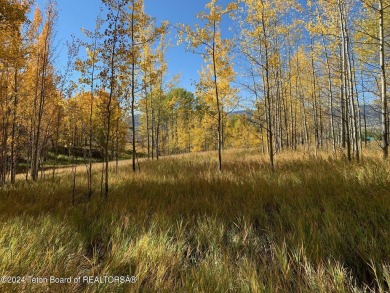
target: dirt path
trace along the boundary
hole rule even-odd
[[[63,167],[60,166],[55,169],[55,176],[68,173],[71,173],[73,168],[72,166]],[[39,179],[43,175],[47,178],[51,176],[53,172],[53,168],[49,168],[39,172]],[[88,167],[88,162],[85,164],[78,164],[76,167],[76,172],[78,173],[82,172],[86,172]],[[122,160],[118,161],[118,167],[125,166],[129,166],[129,169],[132,164],[132,159]],[[97,171],[101,171],[104,162],[97,162],[92,164],[92,168],[95,172]],[[183,157],[189,155],[185,153],[186,154],[181,154],[165,156],[158,158],[161,160],[176,157]],[[25,179],[25,173],[21,173],[16,175],[16,179]],[[109,161],[109,168],[111,169],[115,168],[116,161]],[[148,161],[148,158],[139,158],[136,162],[138,169],[138,164],[144,161]]]
[[[64,167],[60,166],[55,169],[55,175],[59,175],[69,173],[71,173],[73,168],[72,166],[68,166]],[[47,178],[47,177],[52,176],[54,168],[47,168],[47,169],[39,171],[39,176],[40,178],[42,174],[43,175]],[[82,172],[86,172],[88,167],[88,163],[86,164],[80,164],[76,165],[76,172],[78,173]],[[132,159],[127,159],[129,160],[122,160],[118,161],[118,167],[129,165],[129,167],[132,163]],[[96,171],[97,170],[101,170],[104,163],[105,162],[96,162],[92,164],[92,169]],[[25,173],[21,173],[16,175],[17,180],[18,179],[25,179],[26,175]],[[115,168],[116,162],[117,161],[110,161],[109,164],[109,168]],[[138,159],[139,162],[146,160],[143,157],[142,159]]]

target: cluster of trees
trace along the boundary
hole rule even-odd
[[[1,46],[0,59],[0,105],[1,109],[0,118],[1,139],[0,158],[0,187],[7,181],[14,182],[17,173],[25,172],[26,179],[37,180],[44,161],[52,157],[53,173],[54,177],[58,154],[63,153],[73,160],[77,156],[91,157],[92,143],[99,156],[103,154],[111,158],[118,157],[118,152],[124,148],[128,127],[123,110],[117,97],[110,99],[109,94],[105,88],[101,87],[94,93],[93,98],[82,91],[75,94],[76,84],[69,79],[78,52],[75,44],[69,45],[69,59],[66,70],[61,74],[54,66],[55,48],[54,44],[55,24],[58,15],[55,2],[48,2],[44,13],[37,7],[33,13],[33,18],[29,21],[28,16],[32,7],[32,1],[16,1],[1,0],[0,5]],[[112,123],[114,131],[107,133],[107,123]],[[94,106],[89,110],[88,106],[93,99]],[[111,116],[106,113],[108,102]],[[91,134],[92,139],[88,140],[87,133]]]
[[[202,95],[196,95],[182,88],[175,88],[166,92],[166,94],[153,96],[147,96],[141,100],[139,109],[140,115],[138,141],[140,149],[147,157],[152,159],[157,158],[161,155],[166,155],[213,150],[218,150],[219,141],[217,136],[218,128],[217,111],[213,109],[214,99],[210,101],[204,100]],[[235,107],[221,111],[221,148],[240,147],[259,147],[261,141],[260,134],[256,125],[247,120],[250,112],[246,113],[242,111],[233,111]],[[206,96],[212,98],[212,96]]]
[[[377,105],[381,116],[381,139],[384,158],[388,158],[389,130],[389,118],[387,88],[389,3],[385,0],[316,0],[301,4],[293,0],[238,0],[224,6],[213,0],[206,7],[206,11],[198,14],[199,24],[192,27],[184,24],[175,26],[180,41],[187,44],[187,49],[203,56],[204,62],[195,94],[175,87],[178,77],[169,78],[165,55],[168,47],[167,36],[171,27],[167,22],[158,23],[144,11],[144,0],[101,0],[104,6],[93,30],[84,30],[85,39],[68,44],[68,60],[66,68],[61,71],[54,67],[55,48],[54,39],[57,14],[55,1],[49,1],[43,14],[38,7],[28,20],[34,1],[0,0],[0,186],[7,181],[14,182],[17,172],[25,172],[26,179],[37,180],[42,164],[52,155],[54,177],[58,154],[66,152],[71,161],[77,156],[84,156],[88,172],[88,196],[92,197],[92,161],[96,155],[104,159],[104,194],[108,195],[109,161],[115,159],[130,145],[133,172],[137,170],[137,153],[144,152],[148,158],[157,159],[162,155],[205,150],[219,150],[219,171],[222,171],[222,150],[227,147],[260,147],[269,154],[270,167],[274,169],[274,154],[285,149],[305,148],[316,155],[319,149],[344,150],[349,160],[361,158],[362,142],[367,136],[367,124],[365,110],[368,103]],[[234,112],[243,96],[254,103],[242,116]],[[232,19],[235,25],[231,31],[221,29],[225,19]]]
[[[219,170],[222,170],[221,149],[221,139],[223,132],[221,121],[225,106],[233,101],[236,94],[231,85],[235,79],[253,99],[255,109],[249,119],[258,129],[262,146],[269,153],[270,168],[274,169],[274,155],[285,148],[294,149],[301,145],[316,155],[320,148],[331,148],[336,153],[337,149],[344,150],[348,159],[361,159],[362,140],[367,138],[367,121],[365,113],[368,99],[381,115],[381,139],[384,159],[388,157],[389,123],[386,70],[388,66],[387,52],[389,47],[388,38],[389,1],[379,0],[375,1],[339,0],[326,1],[316,0],[301,4],[293,0],[286,1],[270,0],[265,1],[249,0],[240,0],[230,3],[224,9],[216,0],[212,0],[207,6],[208,12],[197,15],[203,22],[203,26],[196,26],[194,30],[187,26],[179,27],[180,32],[189,49],[195,51],[199,48],[205,59],[206,67],[201,73],[198,97],[213,97],[218,129],[215,136],[218,141],[220,158]],[[222,17],[231,17],[237,25],[234,35],[226,39],[221,38],[221,21]],[[241,77],[234,79],[235,71],[239,71]],[[234,67],[232,60],[238,61]]]
[[[52,51],[53,27],[56,16],[55,8],[50,2],[47,8],[44,22],[41,11],[37,9],[31,22],[27,27],[23,27],[27,22],[26,16],[29,11],[31,2],[7,1],[1,0],[0,5],[0,37],[1,41],[0,70],[1,143],[0,154],[0,182],[1,186],[9,176],[11,183],[15,181],[16,171],[21,158],[29,165],[30,176],[33,180],[37,180],[40,161],[43,154],[48,147],[48,136],[56,126],[55,119],[60,107],[60,98],[57,89],[57,80],[54,74],[55,70],[52,64]],[[48,104],[54,105],[49,109]]]

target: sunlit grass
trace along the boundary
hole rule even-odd
[[[389,291],[390,280],[390,163],[381,161],[378,153],[367,153],[362,161],[349,163],[341,157],[335,158],[323,152],[317,159],[303,153],[286,152],[278,155],[276,171],[271,173],[266,157],[255,150],[232,150],[224,153],[224,173],[217,172],[217,160],[215,152],[166,158],[156,161],[141,161],[141,172],[133,173],[129,162],[120,162],[118,174],[112,165],[109,199],[105,201],[100,194],[100,164],[95,165],[94,192],[92,201],[88,202],[85,196],[87,189],[85,167],[80,166],[76,176],[76,206],[72,206],[72,177],[69,170],[63,170],[55,180],[42,180],[36,183],[27,183],[21,180],[14,187],[8,186],[0,193],[0,275],[65,276],[104,275],[136,275],[139,281],[135,284],[57,285],[3,285],[4,290],[25,290],[29,292],[97,292],[156,292],[342,292]]]

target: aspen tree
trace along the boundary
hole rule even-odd
[[[118,51],[122,48],[124,32],[121,21],[121,15],[127,3],[127,0],[103,0],[103,3],[106,4],[109,12],[107,16],[108,27],[106,28],[105,35],[107,37],[104,42],[104,46],[102,56],[105,66],[100,73],[104,83],[108,88],[109,90],[105,105],[105,115],[106,117],[104,149],[104,196],[107,200],[109,189],[109,147],[111,131],[111,118],[113,109],[112,104],[114,98],[118,93],[118,82],[117,78],[118,72]]]
[[[313,10],[312,6],[314,2],[315,9],[312,12],[312,16],[313,20],[308,23],[307,27],[310,33],[314,36],[319,36],[323,51],[325,59],[326,69],[328,96],[328,100],[329,132],[329,136],[331,140],[333,153],[336,153],[336,142],[335,119],[334,115],[335,111],[335,95],[336,95],[333,75],[332,70],[333,65],[331,60],[332,56],[332,45],[337,44],[339,41],[333,37],[336,33],[335,29],[332,25],[331,20],[327,19],[329,16],[330,12],[326,10],[326,9],[321,1],[318,2],[314,1],[309,3],[309,7]]]
[[[26,1],[0,1],[0,41],[2,45],[0,47],[0,100],[2,112],[0,115],[2,123],[1,128],[0,177],[0,186],[5,183],[7,174],[9,171],[11,183],[14,183],[16,174],[17,160],[19,153],[19,148],[18,144],[20,124],[19,113],[19,99],[22,81],[22,72],[25,67],[26,48],[24,42],[24,32],[23,27],[26,23],[27,19],[27,14],[30,9],[31,3]]]
[[[378,6],[377,11],[379,15],[379,45],[380,67],[380,72],[381,84],[380,88],[381,106],[381,117],[382,139],[382,144],[383,158],[386,159],[388,158],[389,141],[389,123],[388,118],[389,112],[388,108],[387,85],[387,76],[386,67],[385,44],[385,17],[385,10],[389,10],[389,5],[386,1],[382,0],[378,0],[377,5]]]
[[[144,11],[144,0],[130,0],[129,6],[130,12],[125,15],[125,20],[128,24],[126,32],[129,40],[126,49],[127,60],[126,62],[129,67],[128,74],[130,78],[130,101],[132,133],[132,170],[136,172],[136,160],[137,156],[136,149],[136,126],[135,119],[136,99],[136,95],[140,87],[139,80],[137,80],[137,72],[141,63],[140,59],[142,56],[142,47],[147,43],[152,44],[168,29],[168,22],[164,21],[159,27],[155,26],[155,21],[148,15]]]
[[[201,53],[207,66],[203,68],[200,74],[200,82],[198,85],[198,92],[210,97],[212,91],[215,100],[214,104],[216,109],[217,114],[218,168],[221,173],[222,169],[222,151],[223,135],[222,131],[223,105],[223,100],[233,96],[235,91],[231,88],[230,84],[234,80],[235,76],[231,63],[231,59],[229,50],[232,46],[231,40],[226,39],[222,39],[220,25],[223,16],[232,12],[237,7],[235,3],[231,3],[224,8],[218,5],[218,0],[213,0],[205,6],[209,10],[209,14],[201,13],[196,16],[206,23],[203,28],[197,25],[194,30],[187,26],[181,26],[179,32],[188,44],[187,48],[195,53],[199,47],[205,47]]]
[[[154,121],[152,103],[152,94],[155,82],[155,75],[154,68],[155,56],[152,52],[151,48],[150,43],[146,42],[143,46],[142,51],[142,55],[140,67],[141,72],[142,76],[142,86],[143,98],[140,102],[140,107],[142,111],[145,115],[145,122],[147,142],[147,154],[148,158],[152,157],[153,160],[154,156],[154,149],[152,136],[154,135]]]
[[[103,37],[100,31],[102,23],[102,20],[99,14],[96,20],[95,28],[93,32],[84,29],[83,32],[88,39],[89,37],[90,43],[83,42],[81,45],[86,48],[87,60],[83,61],[79,59],[76,62],[76,69],[82,73],[82,77],[79,83],[83,83],[89,86],[90,97],[89,98],[89,118],[88,122],[89,126],[88,133],[89,131],[88,152],[88,165],[87,169],[88,181],[88,198],[90,199],[92,196],[92,158],[93,136],[93,115],[94,101],[95,89],[98,76],[98,70],[100,69],[98,65],[99,55],[101,49],[101,45],[98,41]]]
[[[384,159],[388,158],[389,130],[389,116],[387,86],[388,82],[387,69],[387,60],[388,44],[387,40],[389,31],[388,27],[390,8],[388,0],[362,0],[365,16],[361,19],[357,28],[357,41],[361,44],[359,52],[359,59],[364,61],[360,62],[361,70],[361,78],[362,86],[365,91],[373,92],[378,98],[381,124],[380,128],[381,134],[381,142],[382,154]],[[365,137],[367,133],[367,125],[365,116],[364,114]],[[377,88],[377,91],[372,91],[370,87]]]
[[[241,41],[240,48],[242,53],[255,70],[260,79],[255,81],[254,85],[262,94],[264,108],[265,120],[264,129],[266,130],[267,144],[267,150],[269,157],[270,168],[274,171],[275,139],[276,132],[281,136],[280,119],[281,91],[279,78],[281,78],[280,69],[280,63],[279,40],[280,36],[286,33],[286,25],[284,17],[294,10],[300,9],[293,0],[285,2],[263,0],[259,1],[251,0],[241,0],[244,7],[244,12],[241,19],[241,35],[245,36]],[[281,137],[277,137],[279,147],[281,142]],[[273,122],[278,121],[278,126]]]
[[[12,18],[12,25],[10,22],[8,28],[10,31],[10,54],[8,61],[13,68],[12,95],[13,96],[12,103],[11,133],[10,160],[10,177],[11,183],[15,182],[17,162],[18,152],[18,135],[20,124],[18,117],[19,103],[19,93],[21,85],[21,72],[25,66],[25,60],[26,50],[23,41],[24,35],[22,27],[26,20],[26,15],[29,11],[31,3],[16,2],[12,4],[12,12],[15,13]]]
[[[38,179],[38,175],[42,145],[42,124],[45,112],[45,104],[48,97],[48,92],[50,73],[52,67],[51,64],[54,29],[54,25],[57,17],[57,13],[55,5],[55,2],[52,1],[47,4],[45,16],[46,20],[41,33],[38,38],[36,58],[36,74],[35,87],[33,123],[31,162],[31,177],[34,182]]]
[[[360,157],[361,137],[360,138],[361,129],[359,103],[359,96],[356,84],[356,70],[354,63],[355,45],[353,41],[355,25],[356,21],[351,18],[355,17],[354,11],[357,7],[355,1],[335,0],[337,1],[325,1],[319,0],[314,2],[315,8],[313,20],[309,29],[311,33],[321,37],[325,53],[328,70],[328,90],[331,96],[329,102],[331,109],[329,110],[331,117],[331,134],[334,138],[335,134],[334,126],[336,118],[334,112],[337,110],[331,106],[335,104],[332,98],[339,94],[335,91],[338,86],[340,99],[339,103],[340,105],[341,119],[341,140],[343,148],[347,148],[347,156],[350,161],[353,154],[358,161]],[[339,80],[335,80],[331,84],[331,77],[330,68],[337,68],[333,76],[339,75]],[[338,56],[339,64],[335,64],[331,65],[330,57],[332,50],[334,57]],[[332,95],[332,89],[336,94]],[[333,148],[335,148],[335,142],[333,142]],[[338,52],[334,49],[338,47]]]

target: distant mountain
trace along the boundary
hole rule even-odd
[[[380,128],[381,122],[381,110],[379,106],[370,104],[368,105],[364,105],[360,106],[360,115],[362,123],[363,128],[364,114],[366,117],[367,128],[371,130],[377,130]],[[231,116],[240,115],[244,115],[250,118],[252,117],[253,113],[256,110],[247,109],[249,110],[238,110],[234,111],[229,114]],[[336,116],[340,116],[339,109],[334,109],[334,115]]]
[[[364,113],[366,117],[367,127],[372,128],[380,128],[381,122],[381,110],[379,106],[377,105],[365,105],[360,107],[360,114],[363,124],[364,115]]]
[[[231,116],[240,115],[244,115],[250,118],[253,114],[253,112],[256,110],[235,110],[237,111],[230,112],[229,115]]]
[[[381,111],[379,106],[370,104],[368,105],[360,106],[360,113],[362,121],[362,127],[363,125],[364,113],[366,116],[367,127],[372,130],[376,130],[380,128],[381,122]],[[228,114],[229,116],[244,115],[248,117],[249,118],[251,118],[255,110],[251,109],[246,109],[248,110],[236,110]],[[135,123],[137,128],[139,127],[140,123],[141,114],[136,114],[135,117]],[[338,116],[339,116],[339,109],[335,110],[334,114]]]

